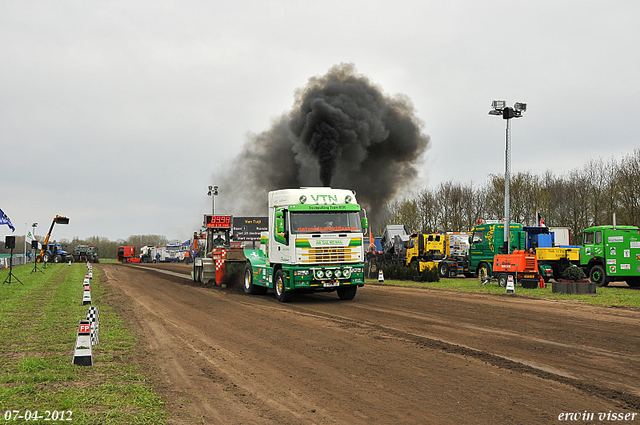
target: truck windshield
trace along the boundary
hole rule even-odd
[[[327,233],[362,232],[361,222],[359,212],[293,212],[290,214],[291,230],[292,234],[305,233]]]

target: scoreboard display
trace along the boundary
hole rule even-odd
[[[230,229],[232,226],[232,215],[205,215],[205,227],[210,228],[219,228]]]

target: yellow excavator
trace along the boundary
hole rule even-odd
[[[37,258],[37,262],[44,262],[46,257],[46,262],[50,262],[55,261],[56,257],[58,257],[57,253],[49,249],[48,242],[50,238],[53,228],[56,223],[65,225],[69,224],[69,218],[58,215],[56,215],[53,220],[48,233],[42,245],[42,248]]]

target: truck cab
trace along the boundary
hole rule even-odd
[[[582,245],[580,249],[580,264],[592,281],[601,287],[606,286],[612,281],[625,281],[631,287],[640,287],[640,229],[635,226],[613,226],[609,225],[592,227],[584,230]]]
[[[443,259],[446,255],[447,248],[446,243],[446,234],[427,234],[415,233],[410,236],[407,244],[406,257],[406,265],[416,264],[414,262],[422,262],[439,260]]]
[[[504,223],[498,220],[488,221],[480,220],[478,224],[471,230],[469,253],[469,261],[468,272],[481,276],[491,276],[493,272],[494,255],[505,253],[504,247],[505,243],[504,236]],[[511,247],[510,252],[517,250],[524,250],[526,236],[521,224],[515,223],[511,223],[509,227],[510,233],[510,243]]]
[[[313,188],[287,189],[268,192],[269,221],[268,230],[261,239],[266,243],[264,250],[244,249],[247,260],[244,283],[246,294],[262,294],[269,288],[274,288],[278,301],[290,301],[294,292],[337,291],[340,299],[349,300],[355,296],[357,288],[364,285],[364,262],[365,256],[363,240],[367,226],[366,216],[360,216],[365,213],[356,202],[355,192],[350,190],[317,187]]]

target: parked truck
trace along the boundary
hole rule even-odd
[[[430,234],[414,233],[409,238],[406,249],[405,262],[406,265],[413,265],[417,268],[419,263],[424,262],[433,262],[437,260],[442,260],[446,255],[446,234]]]
[[[393,264],[403,262],[405,261],[407,254],[407,250],[410,239],[411,232],[407,225],[387,225],[384,230],[381,239],[380,237],[381,250],[377,257],[376,261],[379,266],[386,264]]]
[[[355,191],[322,187],[308,188],[276,190],[268,193],[268,232],[261,233],[261,249],[244,249],[247,260],[244,275],[244,291],[248,294],[263,294],[270,288],[274,288],[277,299],[282,302],[290,301],[294,292],[336,291],[341,300],[350,300],[354,298],[358,288],[364,285],[364,262],[365,256],[363,240],[368,227],[366,213],[357,203]]]
[[[137,255],[138,249],[134,246],[120,246],[117,250],[117,258],[119,262],[124,263],[130,263],[137,262],[137,263],[141,262],[141,258]]]
[[[468,272],[479,276],[492,275],[493,271],[494,255],[506,253],[504,237],[504,222],[497,220],[479,220],[478,224],[473,228],[470,243],[468,259]],[[509,239],[511,244],[509,252],[525,249],[525,234],[521,224],[515,223],[511,223],[509,227],[510,233]]]
[[[583,233],[583,238],[579,258],[580,265],[593,282],[598,286],[602,287],[606,286],[612,281],[625,281],[631,287],[635,288],[640,287],[640,229],[635,226],[618,226],[614,225],[596,226],[585,229]]]

